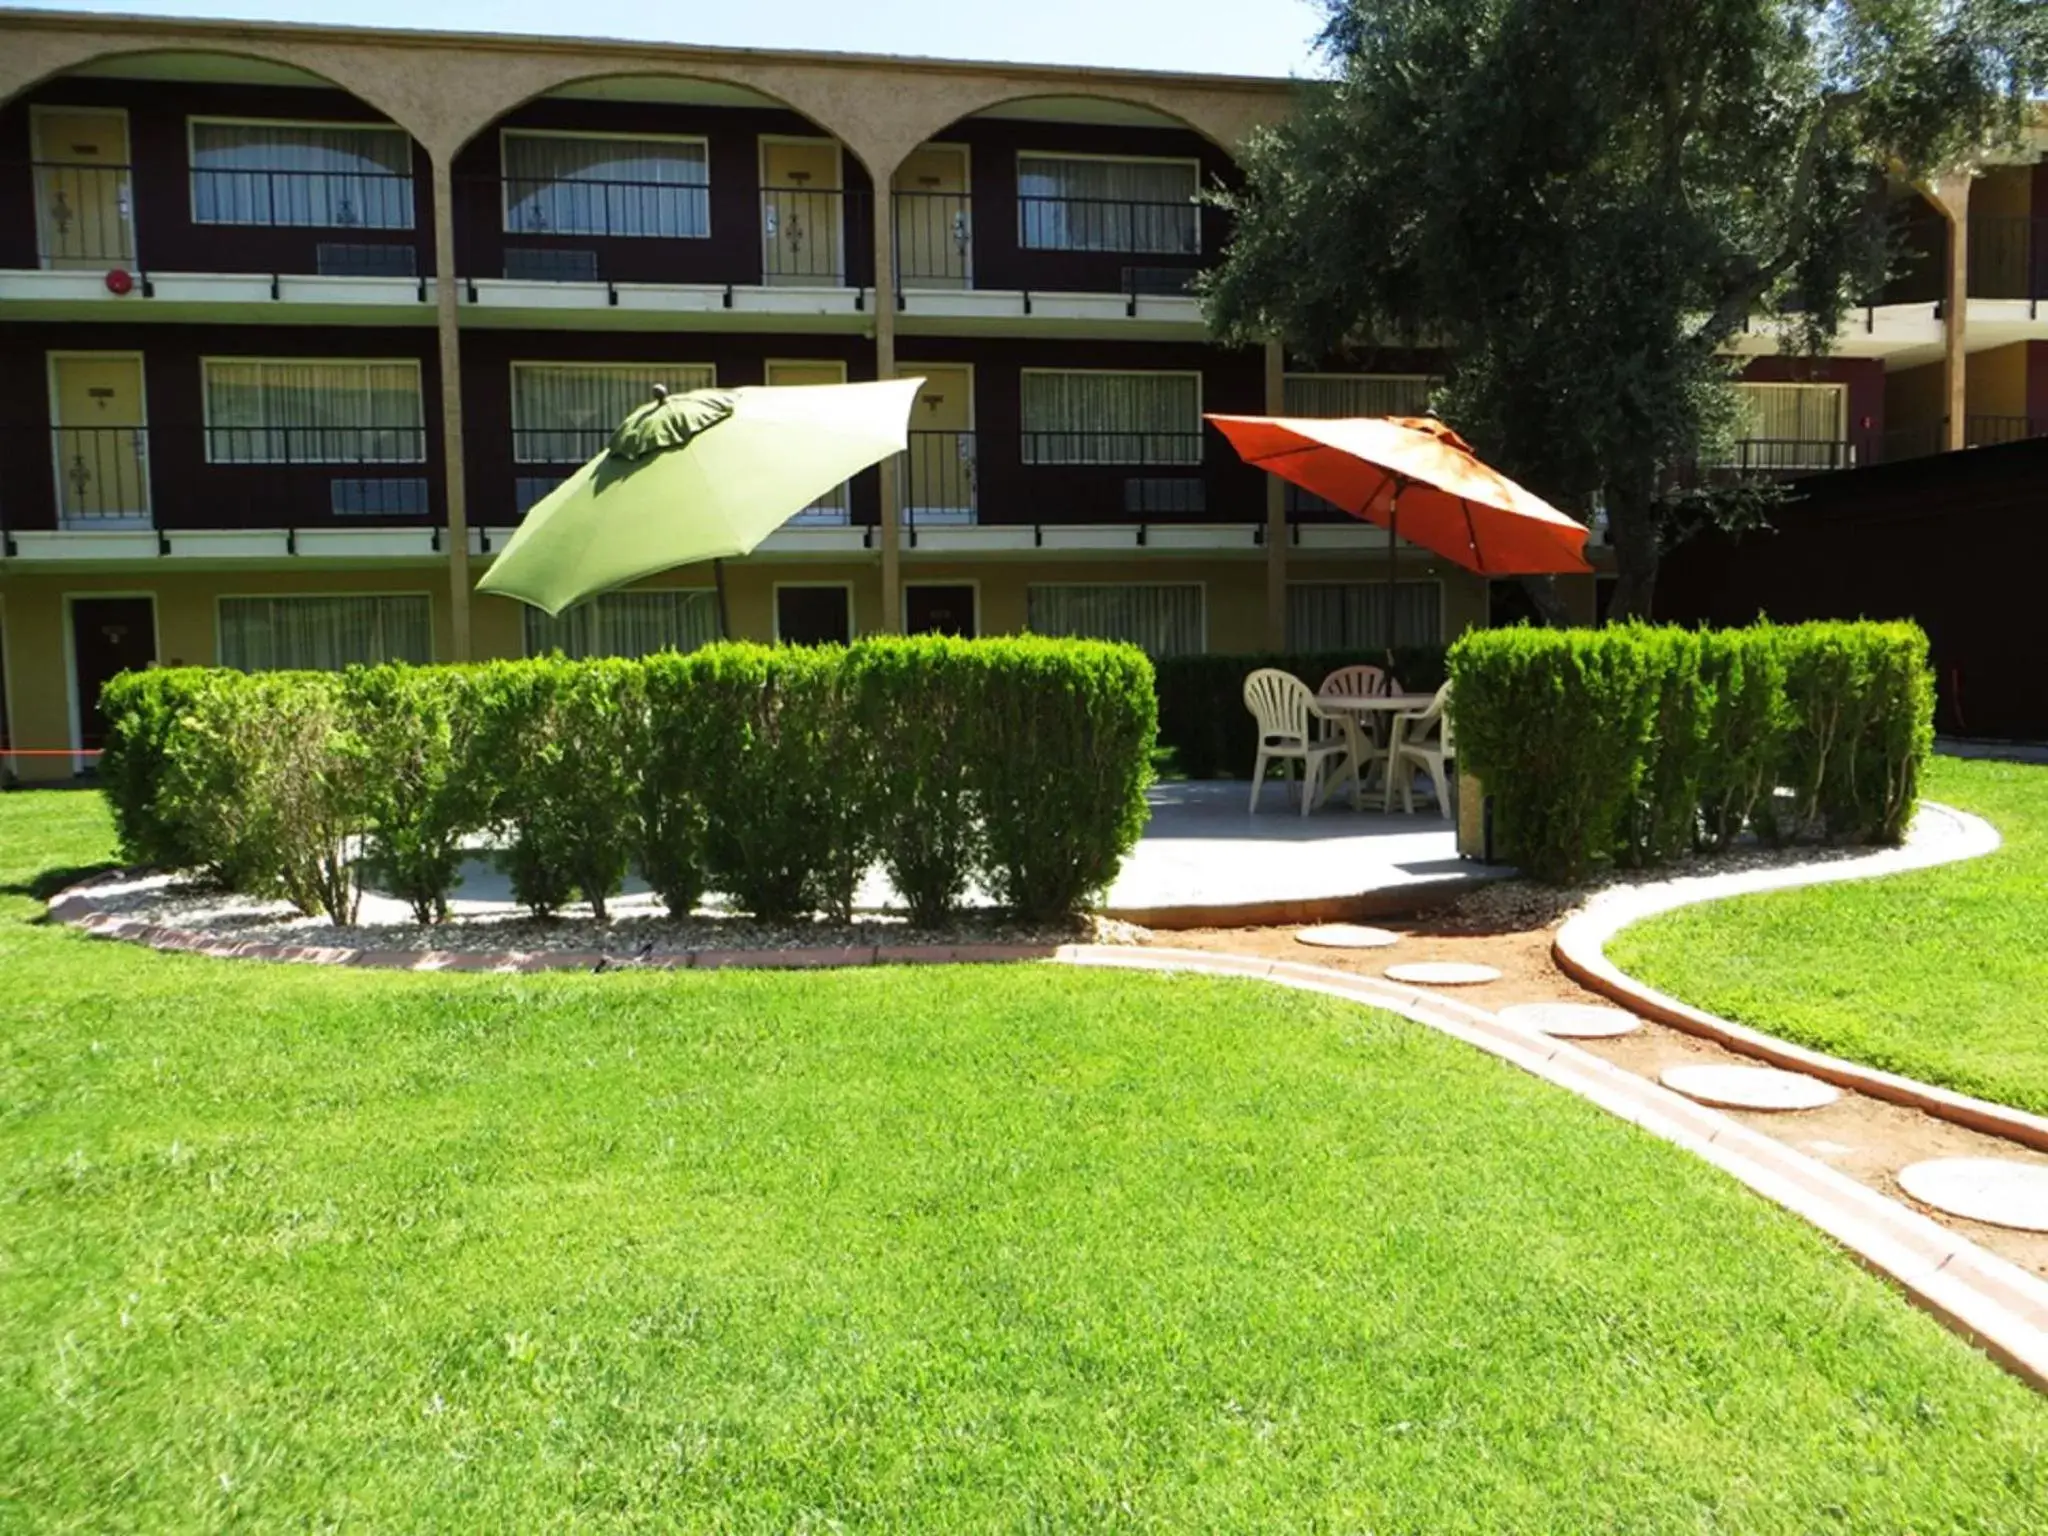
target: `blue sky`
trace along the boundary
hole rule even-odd
[[[642,0],[361,0],[315,6],[284,0],[116,0],[112,3],[8,1],[36,9],[98,10],[116,13],[628,38],[722,46],[904,53],[980,59],[1284,76],[1311,72],[1309,46],[1322,12],[1311,0],[920,0],[785,0],[691,5]]]

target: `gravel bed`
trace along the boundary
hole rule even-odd
[[[1022,924],[993,909],[970,909],[944,930],[917,930],[898,912],[859,912],[850,924],[817,919],[784,925],[768,924],[711,905],[679,922],[651,896],[625,896],[610,904],[611,921],[596,923],[585,904],[572,905],[557,919],[541,921],[522,911],[458,911],[442,924],[419,924],[402,904],[367,894],[357,924],[339,925],[299,913],[283,901],[265,901],[226,892],[193,878],[169,874],[136,874],[94,882],[89,891],[95,906],[108,914],[223,938],[346,948],[474,953],[573,950],[630,960],[654,960],[700,951],[895,946],[947,947],[974,944],[1144,943],[1151,937],[1144,928],[1092,915],[1062,925]]]

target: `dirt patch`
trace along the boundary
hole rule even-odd
[[[1293,928],[1220,928],[1157,933],[1152,941],[1159,946],[1234,953],[1322,966],[1378,978],[1391,965],[1425,959],[1486,964],[1503,973],[1497,982],[1446,989],[1444,994],[1492,1012],[1517,1003],[1552,1001],[1614,1005],[1565,976],[1551,960],[1552,937],[1563,913],[1544,911],[1540,925],[1509,927],[1508,904],[1494,896],[1483,913],[1457,909],[1417,922],[1379,921],[1404,937],[1393,947],[1362,952],[1315,948],[1295,941]],[[2048,1162],[2024,1146],[1844,1088],[1838,1101],[1821,1109],[1780,1114],[1727,1111],[1732,1117],[1912,1208],[2038,1276],[2048,1279],[2048,1234],[2022,1233],[1944,1215],[1914,1200],[1898,1187],[1897,1170],[1929,1158],[1973,1156]],[[1627,1036],[1571,1043],[1652,1081],[1668,1066],[1697,1063],[1757,1064],[1754,1059],[1655,1021],[1645,1020],[1640,1030]]]

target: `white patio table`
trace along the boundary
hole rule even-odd
[[[1347,747],[1347,776],[1356,775],[1362,760],[1362,729],[1367,715],[1383,712],[1393,714],[1388,730],[1389,765],[1392,750],[1398,747],[1401,713],[1422,711],[1434,701],[1434,694],[1401,693],[1360,696],[1319,695],[1316,700],[1318,708],[1339,718],[1344,729]],[[1391,812],[1392,782],[1391,767],[1383,780],[1382,812]],[[1341,779],[1326,792],[1325,798],[1332,796],[1346,781]]]

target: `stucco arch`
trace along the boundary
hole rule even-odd
[[[513,112],[570,87],[608,80],[684,80],[742,88],[758,95],[778,107],[801,116],[824,133],[837,139],[860,160],[859,147],[846,139],[835,124],[799,102],[763,83],[758,76],[769,71],[678,64],[670,66],[643,57],[617,68],[591,68],[589,59],[534,60],[540,66],[551,62],[557,67],[528,70],[516,67],[513,60],[500,59],[490,78],[503,89],[504,104],[470,128],[461,141],[449,147],[450,159]],[[547,82],[514,98],[512,90],[536,76]]]
[[[357,98],[424,143],[415,125],[407,118],[404,98],[387,92],[384,76],[350,51],[308,44],[239,39],[226,47],[216,34],[170,35],[143,46],[112,46],[83,32],[13,32],[11,45],[0,59],[0,106],[83,66],[124,58],[139,58],[169,54],[201,54],[271,63],[301,70]]]

